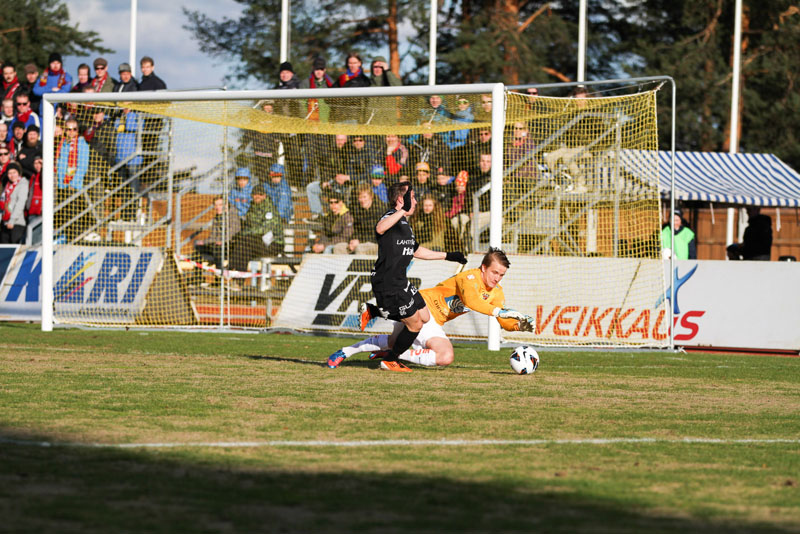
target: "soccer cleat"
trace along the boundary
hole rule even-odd
[[[341,362],[347,357],[343,351],[340,349],[331,355],[330,355],[327,361],[327,366],[332,369],[338,368]]]
[[[361,331],[364,331],[373,317],[371,311],[370,307],[368,303],[362,303],[360,307],[360,327]]]
[[[389,353],[389,351],[378,351],[370,354],[369,357],[370,360],[379,359],[384,359]]]
[[[412,370],[400,362],[398,361],[382,361],[379,367],[383,370],[387,370],[397,372],[412,372]]]

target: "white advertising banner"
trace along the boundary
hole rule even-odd
[[[648,260],[593,258],[568,258],[511,256],[512,266],[502,283],[508,305],[534,317],[537,324],[537,335],[503,332],[505,340],[561,344],[572,342],[600,344],[610,339],[622,344],[663,346],[669,342],[669,307],[671,300],[671,283],[675,284],[676,296],[673,308],[676,346],[800,351],[800,266],[792,262],[767,262],[692,260],[676,261],[674,275],[669,276],[670,262]],[[447,333],[466,336],[487,333],[487,319],[473,312],[451,323]],[[598,292],[596,280],[611,268],[625,270],[633,283]],[[560,279],[566,277],[574,281],[570,289],[551,285],[552,275],[544,273],[556,273]],[[664,284],[652,284],[652,276],[660,271]]]
[[[314,329],[324,330],[359,329],[359,303],[366,301],[375,302],[371,289],[370,274],[376,258],[369,256],[319,255],[307,254],[285,297],[274,326],[279,327]],[[430,287],[455,274],[460,265],[452,262],[418,260],[414,259],[408,271],[408,279],[419,288]],[[386,332],[391,330],[391,323],[380,319],[370,328],[369,332]]]
[[[57,247],[54,260],[54,300],[56,321],[59,317],[105,323],[129,323],[134,321],[144,307],[146,294],[163,262],[163,252],[157,247],[83,247],[66,245]]]
[[[676,297],[673,306],[675,318],[675,344],[680,346],[763,349],[800,351],[800,266],[795,262],[786,262],[685,260],[677,261],[672,281],[676,289]],[[665,277],[669,277],[669,263],[665,270]]]
[[[33,321],[41,321],[41,247],[31,248],[16,245],[0,245],[0,320]]]
[[[663,296],[664,287],[663,268],[660,260],[523,256],[509,255],[511,266],[502,282],[507,306],[533,317],[536,323],[536,334],[502,331],[501,336],[506,341],[561,345],[576,344],[592,346],[615,345],[660,347],[668,345],[668,318]],[[446,328],[446,332],[461,336],[487,335],[488,319],[480,314],[471,313],[451,322]],[[471,263],[479,264],[480,258],[470,257]]]
[[[158,247],[81,247],[64,245],[57,248],[54,260],[54,290],[55,316],[92,322],[115,323],[132,323],[145,307],[147,293],[164,260],[163,252]],[[41,247],[29,247],[14,245],[0,245],[0,320],[29,321],[41,321]]]
[[[610,343],[634,346],[665,346],[669,343],[668,306],[673,304],[676,346],[780,350],[800,350],[800,267],[796,263],[764,262],[677,261],[673,278],[669,276],[669,264],[655,260],[510,256],[512,266],[502,283],[508,306],[535,317],[538,334],[502,332],[504,340],[548,344],[571,344],[606,345]],[[370,257],[324,255],[307,256],[283,303],[275,326],[294,328],[327,330],[358,329],[358,305],[360,301],[373,301],[369,276],[374,260]],[[458,264],[415,260],[409,271],[409,278],[421,288],[431,287],[457,272]],[[445,331],[450,335],[475,338],[487,336],[489,317],[476,313],[469,313],[445,325]],[[388,322],[379,319],[368,331],[385,332],[391,330]],[[597,282],[612,271],[620,283],[609,286]],[[481,255],[470,255],[467,268],[479,266]],[[671,304],[670,277],[676,286],[676,300]],[[555,278],[571,281],[569,285],[552,283]]]

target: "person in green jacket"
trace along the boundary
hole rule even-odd
[[[246,214],[241,223],[241,229],[233,238],[231,246],[231,254],[230,269],[238,271],[246,271],[250,260],[263,257],[273,257],[278,255],[283,251],[284,243],[283,224],[278,212],[262,187],[258,186],[252,190],[252,201]]]
[[[371,119],[369,123],[376,124],[395,124],[398,120],[398,106],[402,100],[398,97],[371,98],[369,106]],[[388,65],[385,58],[381,56],[377,56],[372,60],[370,71],[370,85],[376,87],[401,86],[402,82],[393,72],[388,69]]]
[[[373,59],[371,66],[370,81],[372,86],[400,86],[403,84],[400,80],[388,67],[386,59],[382,56],[378,56]]]
[[[673,220],[675,239],[675,259],[681,260],[690,259],[697,259],[696,241],[694,232],[687,226],[684,223],[681,210],[677,209],[673,212]],[[671,246],[671,229],[669,224],[665,224],[662,229],[661,236],[662,249],[664,252],[664,257],[668,259]]]

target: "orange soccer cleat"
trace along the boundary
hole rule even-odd
[[[398,372],[413,372],[410,368],[398,361],[382,361],[379,367],[383,370]]]

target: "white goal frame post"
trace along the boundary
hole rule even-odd
[[[672,84],[672,112],[671,145],[672,158],[670,203],[673,211],[675,200],[674,188],[675,112],[676,93],[674,80],[668,76],[656,77],[510,86],[500,83],[352,88],[226,91],[215,90],[142,92],[136,93],[90,93],[68,94],[47,93],[43,97],[44,101],[42,123],[43,132],[50,132],[43,138],[43,169],[42,176],[43,198],[42,255],[42,331],[51,332],[54,326],[54,281],[53,274],[54,240],[55,145],[52,133],[55,126],[54,104],[71,102],[78,103],[103,102],[111,103],[130,102],[201,101],[244,101],[325,98],[381,97],[473,94],[491,94],[493,103],[491,117],[491,147],[492,155],[490,201],[491,216],[489,232],[489,246],[501,247],[503,216],[503,175],[504,135],[507,102],[506,91],[530,87],[549,88],[617,84],[631,84],[660,81]],[[500,327],[495,319],[488,317],[487,349],[495,351],[500,349]],[[673,329],[669,328],[669,347],[674,349]],[[670,272],[674,272],[674,253],[670,260]],[[672,306],[669,306],[669,325],[673,322]],[[673,301],[675,288],[671,285]]]

